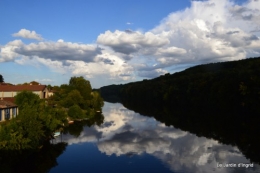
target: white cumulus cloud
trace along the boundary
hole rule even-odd
[[[100,34],[97,39],[97,43],[107,46],[111,48],[115,51],[123,54],[127,54],[128,55],[133,53],[144,52],[148,49],[152,49],[156,47],[160,47],[164,45],[169,43],[168,39],[166,38],[162,38],[150,32],[142,33],[138,31],[133,31],[129,30],[123,31],[116,30],[115,32],[107,31],[103,34]]]
[[[26,29],[22,29],[18,32],[11,35],[15,37],[20,37],[28,39],[42,40],[44,39],[40,36],[42,35],[37,34],[35,31],[31,31]]]

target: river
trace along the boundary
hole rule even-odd
[[[177,129],[172,126],[167,126],[151,117],[143,116],[125,108],[122,104],[116,103],[116,104],[105,102],[105,106],[103,107],[104,123],[99,126],[95,125],[90,127],[84,126],[82,132],[77,135],[65,134],[53,140],[52,143],[66,142],[68,145],[63,153],[57,159],[57,165],[50,170],[50,173],[71,172],[79,173],[84,172],[95,173],[123,172],[125,173],[129,172],[169,173],[167,172],[190,173],[219,172],[225,173],[234,172],[260,172],[260,167],[257,163],[252,163],[244,157],[237,147],[222,144],[215,140],[197,136],[188,132]]]

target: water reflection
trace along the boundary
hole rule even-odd
[[[0,172],[3,173],[15,173],[19,172],[36,173],[44,173],[48,172],[51,168],[57,166],[58,164],[56,159],[59,156],[65,151],[67,144],[62,142],[56,144],[45,143],[44,147],[39,150],[35,150],[15,151],[0,151]]]
[[[249,163],[249,160],[246,159],[237,147],[233,147],[229,145],[224,145],[215,140],[204,138],[206,137],[197,137],[196,135],[177,129],[172,126],[166,126],[153,118],[140,115],[123,107],[121,104],[117,104],[105,103],[105,107],[103,109],[103,113],[105,117],[104,123],[100,126],[84,127],[82,132],[76,137],[68,133],[67,135],[63,135],[63,141],[69,144],[68,148],[86,144],[93,143],[101,153],[96,155],[95,157],[100,157],[104,154],[111,157],[116,156],[121,160],[124,156],[137,158],[138,156],[139,161],[143,159],[142,156],[146,154],[150,155],[158,159],[170,170],[174,172],[198,172],[196,173],[209,172],[260,172],[260,168],[258,164],[254,164],[252,168],[237,168],[239,167],[230,168],[216,167],[220,164],[230,164]],[[63,156],[64,159],[70,155]],[[87,155],[89,151],[84,151]],[[134,171],[138,173],[138,168]],[[61,162],[59,166],[63,166]],[[103,163],[99,163],[101,167]]]

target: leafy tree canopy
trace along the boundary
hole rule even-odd
[[[82,76],[80,77],[72,77],[69,82],[69,86],[73,88],[73,89],[77,89],[80,93],[84,99],[90,99],[91,97],[91,93],[92,89],[89,81],[84,79]]]
[[[72,118],[74,119],[78,119],[85,118],[84,115],[83,111],[82,110],[79,106],[75,104],[76,105],[71,106],[68,111],[68,115]]]
[[[0,73],[0,83],[5,81],[4,80],[4,79],[2,75]]]
[[[67,109],[69,109],[68,114],[71,118],[78,118],[80,117],[75,117],[75,116],[72,112],[72,110],[80,112],[78,110],[79,107],[84,114],[84,116],[80,118],[84,118],[84,117],[93,118],[95,115],[96,111],[100,111],[102,106],[104,105],[103,100],[100,95],[98,91],[92,91],[92,88],[89,81],[85,79],[81,76],[82,77],[72,77],[69,82],[69,84],[64,84],[59,87],[54,87],[55,92],[54,94],[49,101],[52,105],[55,105],[59,107],[63,107]],[[81,116],[81,113],[77,114]]]
[[[39,96],[38,95],[33,93],[30,91],[23,91],[21,92],[15,96],[15,102],[17,106],[18,106],[20,111],[22,111],[24,107],[29,106],[34,107],[38,107],[41,101]]]

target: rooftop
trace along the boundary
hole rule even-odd
[[[0,85],[0,91],[25,91],[23,90],[32,91],[43,91],[46,87],[46,85]]]
[[[14,107],[16,107],[18,106],[13,103],[9,101],[6,100],[2,100],[1,98],[0,103],[0,108]]]

